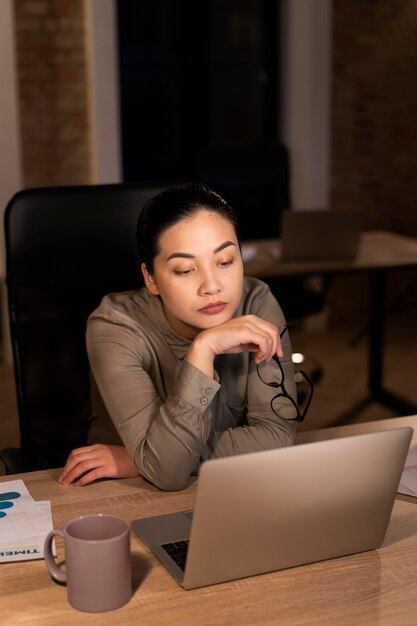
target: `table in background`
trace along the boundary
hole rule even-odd
[[[134,594],[129,603],[116,611],[97,614],[81,613],[67,604],[66,588],[53,582],[48,574],[43,560],[0,564],[1,613],[0,624],[7,625],[25,624],[47,626],[90,623],[150,626],[244,626],[338,624],[346,626],[362,624],[374,625],[415,624],[417,609],[417,499],[398,495],[384,544],[380,549],[189,591],[182,590],[132,530],[132,542]],[[82,488],[60,486],[56,480],[60,470],[48,470],[12,476],[14,480],[21,477],[35,500],[51,500],[54,525],[60,528],[76,515],[101,512],[118,515],[128,520],[191,508],[194,501],[196,482],[181,492],[163,492],[141,479],[107,480]],[[417,415],[375,422],[299,433],[298,443],[400,426],[417,427]],[[63,559],[62,546],[58,543],[58,560]],[[412,442],[417,443],[417,429]]]
[[[362,233],[357,256],[352,260],[307,261],[285,261],[279,258],[279,240],[275,239],[244,241],[244,248],[251,253],[245,264],[245,274],[263,278],[301,276],[316,274],[334,275],[364,273],[369,274],[369,308],[368,381],[369,397],[366,401],[375,401],[390,407],[402,415],[417,413],[417,405],[383,387],[385,292],[386,275],[388,271],[417,267],[417,239],[383,231],[370,231]],[[358,409],[348,412],[341,421],[348,421]]]

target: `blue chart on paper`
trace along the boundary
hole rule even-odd
[[[6,517],[7,513],[5,510],[11,508],[15,504],[11,501],[18,498],[22,495],[18,492],[11,491],[11,492],[0,493],[0,518]]]

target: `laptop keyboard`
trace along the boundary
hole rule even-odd
[[[160,545],[169,555],[175,562],[182,571],[185,571],[185,566],[189,541],[190,540],[182,540],[173,542]]]

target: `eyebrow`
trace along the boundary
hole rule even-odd
[[[191,254],[187,253],[179,252],[174,252],[167,257],[166,262],[167,262],[172,259],[177,258],[182,258],[191,259],[195,258],[195,256]],[[215,254],[230,246],[234,246],[237,247],[235,243],[231,241],[225,241],[213,250],[213,254]]]

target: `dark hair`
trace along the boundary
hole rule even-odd
[[[143,208],[138,218],[136,234],[137,246],[140,262],[145,264],[149,272],[153,273],[153,262],[159,251],[159,238],[165,230],[182,220],[193,215],[202,209],[219,214],[229,221],[237,232],[237,217],[233,210],[222,197],[206,185],[191,183],[183,183],[165,189],[149,200]]]

